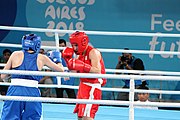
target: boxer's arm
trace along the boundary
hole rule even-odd
[[[101,73],[101,63],[100,62],[101,58],[101,54],[98,50],[94,49],[92,49],[89,54],[89,59],[90,57],[92,67],[91,68],[90,72],[93,73]]]
[[[96,49],[92,49],[89,54],[89,59],[90,57],[92,67],[91,68],[91,72],[94,73],[100,73],[101,75],[101,65],[100,61],[102,56],[101,57],[101,53],[97,50]],[[107,82],[106,79],[103,78],[102,81],[100,81],[101,86],[104,86],[106,83]]]
[[[75,70],[81,72],[85,72],[89,73],[87,72],[96,73],[101,73],[101,65],[100,63],[101,55],[99,51],[95,49],[94,49],[90,51],[89,57],[91,61],[91,65],[87,64],[80,60],[71,58],[67,63],[67,65],[70,71],[71,70]]]
[[[16,56],[16,52],[13,52],[10,57],[5,66],[3,69],[4,70],[10,70],[12,67],[12,60],[15,60],[15,57],[13,56]],[[1,74],[1,79],[5,79],[8,75],[9,74]]]
[[[80,60],[72,58],[73,59],[71,59],[67,62],[68,66],[68,69],[71,70],[76,70],[78,72],[84,72],[89,73],[91,69],[91,65],[87,64]]]
[[[57,63],[55,63],[45,55],[43,55],[43,59],[42,57],[44,63],[43,64],[42,66],[46,65],[47,66],[53,70],[55,71],[64,72],[64,69],[62,64],[60,63],[55,64]]]

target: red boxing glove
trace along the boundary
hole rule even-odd
[[[72,48],[67,47],[63,50],[62,55],[62,56],[65,60],[67,62],[73,57],[74,51]]]
[[[89,73],[91,68],[91,65],[87,64],[80,60],[76,59],[73,59],[73,58],[69,60],[68,63],[68,67],[70,70],[74,70],[78,71],[82,73]]]

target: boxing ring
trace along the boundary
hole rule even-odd
[[[73,114],[72,112],[74,108],[75,105],[69,104],[53,104],[43,103],[43,120],[75,120],[77,119],[76,114]],[[147,110],[135,109],[135,120],[157,120],[155,119],[162,120],[179,120],[178,115],[179,117],[179,111],[159,110],[153,111],[155,110]],[[107,106],[100,106],[99,111],[97,112],[95,120],[128,120],[129,117],[128,108],[117,107]],[[3,102],[0,102],[0,109],[2,109],[2,106]],[[62,109],[62,108],[66,108],[67,109]]]
[[[0,74],[16,74],[29,75],[50,76],[65,77],[88,78],[93,78],[95,75],[97,78],[122,79],[130,79],[130,89],[112,88],[103,87],[102,90],[105,91],[114,91],[118,92],[122,91],[131,93],[129,94],[130,101],[102,100],[87,100],[79,99],[57,98],[30,97],[10,96],[0,96],[0,100],[5,100],[28,101],[39,101],[43,102],[43,120],[60,120],[58,119],[66,120],[72,120],[77,119],[77,115],[72,113],[75,105],[73,103],[78,103],[101,104],[100,108],[96,115],[95,120],[128,120],[126,119],[133,120],[156,120],[154,119],[163,120],[179,120],[179,116],[180,112],[174,110],[168,111],[170,110],[150,110],[140,109],[134,108],[134,105],[143,106],[143,105],[163,107],[180,107],[180,103],[160,102],[140,103],[134,102],[134,93],[137,92],[148,93],[171,94],[180,94],[180,91],[151,90],[138,90],[134,88],[134,80],[138,79],[153,80],[163,80],[161,81],[169,80],[180,81],[180,72],[150,71],[144,71],[126,70],[122,70],[106,69],[107,74],[98,74],[76,73],[66,73],[66,74],[58,72],[46,72],[38,71],[40,72],[28,71],[6,70],[0,70]],[[18,27],[0,26],[0,29],[5,30],[29,31],[38,32],[51,32],[55,33],[56,46],[54,47],[46,46],[42,46],[42,48],[55,49],[64,49],[59,47],[58,40],[59,40],[58,33],[73,33],[75,30],[62,30],[48,29],[32,28]],[[136,36],[149,36],[172,37],[180,37],[180,34],[173,34],[151,33],[141,33],[119,32],[110,32],[86,31],[87,34],[104,35],[113,35]],[[102,52],[126,52],[146,54],[148,53],[153,54],[180,54],[180,53],[176,52],[156,51],[132,50],[127,50],[105,49],[98,49]],[[39,85],[39,87],[57,87],[78,89],[78,86],[61,85],[59,80],[58,85]],[[148,74],[143,76],[139,75],[117,75],[113,74],[114,72],[129,73]],[[21,45],[1,43],[0,46],[3,47],[21,47]],[[0,85],[10,85],[10,83],[5,83],[1,82]],[[128,106],[126,107],[117,107],[120,105]],[[3,102],[0,102],[1,110]],[[162,74],[167,76],[157,76]],[[68,104],[72,102],[73,104]],[[62,103],[64,104],[57,104]]]

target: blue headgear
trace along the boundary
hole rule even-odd
[[[23,50],[27,50],[25,51],[29,50],[33,50],[35,53],[39,53],[39,52],[41,45],[41,37],[36,35],[37,34],[28,34],[24,36],[23,35],[22,42],[22,46]]]

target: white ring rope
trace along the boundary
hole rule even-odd
[[[59,72],[51,72],[35,71],[31,71],[15,70],[0,70],[0,74],[11,74],[28,75],[45,76],[54,76],[65,77],[69,77],[86,78],[100,78],[117,79],[135,79],[139,80],[137,79],[150,80],[167,80],[180,81],[180,77],[176,76],[153,76],[145,75],[147,76],[135,75],[124,75],[108,74],[102,74],[86,73],[75,73]]]
[[[180,72],[176,72],[162,71],[152,71],[144,70],[146,71],[140,70],[124,70],[110,69],[106,69],[107,74],[108,72],[111,73],[132,73],[137,74],[152,75],[172,75],[179,76],[180,74]]]
[[[134,92],[148,93],[159,94],[174,94],[179,95],[180,93],[180,91],[173,91],[159,90],[144,90],[134,89]],[[77,89],[80,87],[78,86],[64,85],[55,85],[43,84],[39,84],[38,87],[54,88],[64,88]],[[116,88],[110,88],[102,87],[101,90],[106,91],[121,92],[129,92],[130,90],[131,89]],[[1,82],[0,81],[0,85],[8,85],[6,86],[11,85],[11,83]]]
[[[83,31],[87,33],[87,34],[100,35],[111,35],[116,36],[114,35],[121,36],[143,36],[150,37],[154,36],[163,37],[180,37],[180,34],[176,34],[162,33],[150,33],[134,32],[116,32],[100,31]],[[62,33],[72,33],[76,31],[77,30],[64,30],[54,29],[40,28],[36,28],[24,27],[20,27],[4,26],[0,26],[0,29],[5,30],[10,30],[25,31],[41,32],[47,32]]]
[[[159,94],[174,94],[179,95],[180,93],[180,91],[174,91],[160,90],[142,90],[134,89],[134,92],[148,93]],[[78,86],[64,85],[55,85],[43,84],[39,84],[38,87],[54,88],[64,88],[77,89],[80,87]],[[129,92],[130,90],[131,89],[116,88],[110,88],[102,87],[101,90],[106,91],[121,92]],[[4,85],[8,86],[12,84],[11,83],[1,82],[0,81],[0,85]]]
[[[80,73],[75,73],[57,72],[49,72],[35,71],[31,71],[13,70],[0,70],[0,74],[12,74],[29,75],[46,76],[52,76],[69,77],[78,77],[85,78],[94,78],[95,75],[97,79],[98,78],[103,78],[120,79],[138,79],[155,80],[167,80],[180,81],[180,77],[170,76],[150,76],[132,75],[123,75],[105,74],[98,74]],[[145,92],[149,93],[153,93],[170,94],[180,94],[180,91],[171,91],[153,90],[144,91],[140,90],[134,90],[134,92],[141,92],[145,93]],[[77,89],[78,87],[79,86],[75,86],[61,85],[62,86],[56,85],[39,85],[39,87],[56,87],[69,88],[73,88]],[[115,92],[122,91],[127,92],[131,91],[129,89],[115,88],[102,88],[102,90],[107,91],[117,91]],[[0,83],[3,85],[12,85],[9,83]]]
[[[111,52],[116,53],[132,53],[147,54],[162,54],[175,55],[179,55],[180,53],[180,52],[165,51],[155,51],[141,50],[131,50],[117,49],[108,49],[96,48],[100,51],[102,52],[113,53]],[[22,45],[18,44],[1,43],[0,42],[0,47],[13,47],[18,48],[16,47],[21,48],[22,48]],[[64,49],[64,47],[50,46],[41,46],[41,48],[48,49],[58,49],[56,48],[60,49]]]
[[[127,74],[128,73],[139,74],[143,75],[141,74],[146,75],[162,75],[160,76],[166,75],[179,76],[180,74],[180,72],[176,72],[162,71],[152,71],[144,70],[146,71],[142,70],[124,70],[110,69],[106,69],[106,72],[109,73],[126,73]],[[0,67],[1,65],[2,67],[6,65],[4,63],[0,63]],[[44,66],[43,69],[50,69],[48,67]],[[68,70],[68,68],[66,67],[63,68],[66,70]]]

